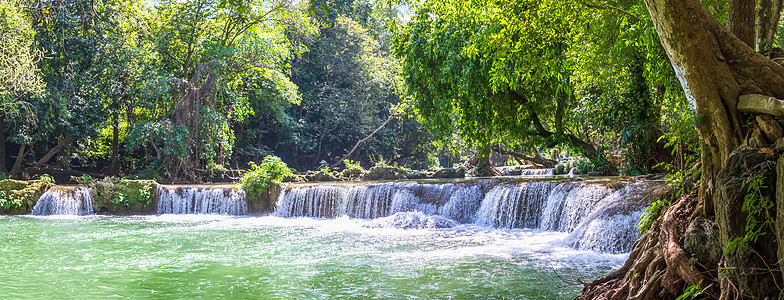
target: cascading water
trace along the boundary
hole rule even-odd
[[[555,169],[553,168],[547,168],[543,169],[527,169],[522,171],[521,176],[554,176],[555,174]]]
[[[617,253],[630,251],[633,243],[638,237],[636,225],[647,204],[636,200],[649,184],[645,183],[620,184],[606,181],[566,180],[534,180],[522,181],[485,179],[452,182],[440,184],[427,184],[412,182],[362,183],[354,184],[316,184],[290,187],[280,199],[275,214],[282,217],[313,217],[332,218],[344,215],[355,218],[371,219],[386,218],[373,223],[386,224],[398,224],[404,228],[421,228],[429,226],[424,224],[447,224],[439,219],[429,219],[423,216],[436,216],[453,220],[459,223],[498,228],[523,228],[571,233],[565,241],[570,246],[578,249]]]
[[[244,215],[248,214],[248,208],[245,193],[241,190],[229,187],[169,187],[159,186],[157,190],[158,200],[158,214],[210,214],[233,215]]]
[[[43,216],[54,215],[90,215],[94,213],[91,194],[89,189],[85,187],[55,187],[50,189],[41,196],[36,203],[32,211],[33,215]]]

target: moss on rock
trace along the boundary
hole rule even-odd
[[[156,192],[158,183],[151,180],[128,180],[113,178],[107,178],[90,184],[93,200],[93,206],[96,212],[101,213],[108,213],[121,215],[138,214],[153,214],[157,212],[157,202]]]
[[[7,179],[0,181],[0,214],[30,214],[39,197],[55,184],[49,182],[37,180],[33,181],[25,181]]]

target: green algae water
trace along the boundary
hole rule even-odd
[[[558,244],[567,234],[519,229],[495,229],[464,225],[448,229],[416,229],[412,230],[363,227],[368,221],[343,217],[335,219],[158,215],[133,217],[22,217],[0,216],[0,289],[3,299],[74,298],[172,298],[303,299],[414,299],[568,299],[580,292],[575,279],[589,280],[618,267],[627,256],[574,250]]]

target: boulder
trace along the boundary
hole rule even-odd
[[[781,126],[779,122],[774,119],[769,115],[766,114],[756,115],[756,120],[759,127],[761,131],[770,143],[772,143],[783,137],[784,137],[784,130]]]
[[[775,197],[776,177],[775,165],[778,157],[770,155],[759,149],[740,147],[731,153],[723,169],[717,174],[715,188],[716,192],[714,197],[715,221],[718,229],[720,245],[726,245],[737,238],[743,238],[746,234],[746,224],[748,212],[743,209],[747,194],[753,193],[768,197]],[[774,285],[781,274],[779,268],[768,270],[768,266],[776,266],[777,260],[777,250],[775,236],[770,233],[759,237],[745,246],[740,246],[730,252],[725,249],[723,256],[724,272],[732,281],[737,288],[739,293],[752,299],[776,298],[779,292]],[[750,191],[749,178],[760,174],[762,182],[758,188]],[[764,214],[776,215],[775,209],[771,209]],[[765,217],[757,215],[758,220]],[[762,272],[755,270],[767,270]]]
[[[782,117],[784,116],[784,101],[778,99],[773,97],[757,94],[740,95],[737,107],[738,112],[761,114],[768,114],[773,116]]]
[[[692,257],[696,258],[698,263],[712,269],[717,267],[722,255],[722,248],[719,243],[719,232],[714,222],[702,217],[695,217],[690,223],[684,235],[684,249],[692,255]]]

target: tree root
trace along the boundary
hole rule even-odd
[[[695,207],[696,196],[690,195],[681,198],[674,204],[669,207],[659,221],[635,243],[628,259],[621,268],[586,285],[581,294],[575,299],[673,299],[680,295],[686,286],[699,285],[705,295],[715,298],[719,297],[719,286],[715,279],[704,275],[703,268],[690,259],[682,245],[683,236],[689,223],[689,216]]]

